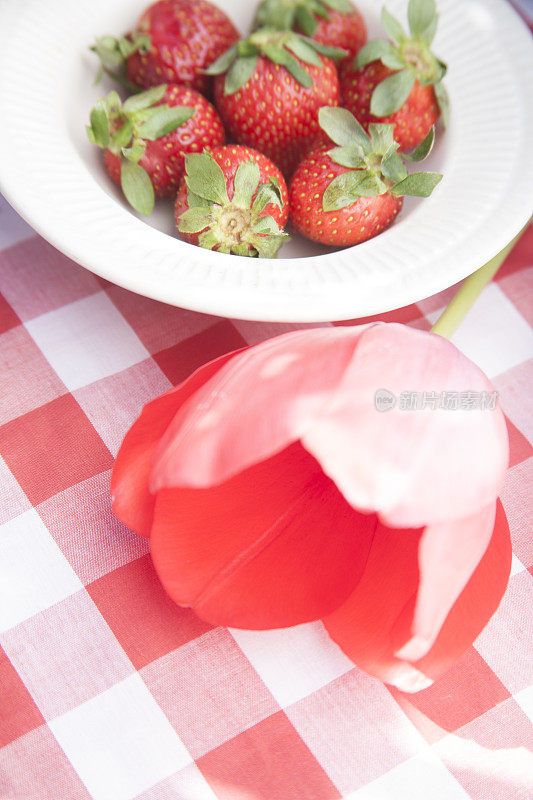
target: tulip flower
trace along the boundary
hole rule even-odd
[[[481,631],[499,604],[509,577],[511,553],[507,522],[497,499],[508,464],[508,444],[505,421],[486,375],[444,338],[397,324],[299,330],[220,358],[201,368],[181,385],[148,404],[127,435],[117,458],[111,482],[115,515],[139,534],[149,536],[153,564],[169,596],[211,623],[250,629],[278,628],[321,619],[332,638],[354,662],[369,673],[408,692],[425,688],[457,659]]]

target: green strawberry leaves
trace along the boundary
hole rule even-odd
[[[91,131],[90,140],[99,147],[103,148],[107,148],[110,140],[110,136],[109,123],[105,101],[99,100],[91,112],[90,117],[90,127],[87,129]]]
[[[262,54],[274,63],[285,67],[290,74],[305,88],[309,88],[313,85],[313,81],[310,75],[300,66],[298,62],[287,50],[280,46],[269,45],[267,44],[262,47]]]
[[[430,47],[437,29],[438,17],[435,0],[409,0],[408,11],[409,33],[407,33],[399,21],[384,7],[381,18],[383,27],[392,41],[381,39],[372,40],[365,45],[357,55],[354,62],[354,68],[363,68],[374,61],[379,60],[394,72],[375,87],[371,100],[370,111],[376,117],[387,117],[399,110],[407,100],[416,81],[425,86],[432,84],[446,125],[449,105],[446,91],[441,83],[447,71],[447,66],[431,52]]]
[[[371,146],[370,138],[361,125],[347,109],[342,108],[322,107],[319,111],[319,125],[338,146],[347,146],[358,145],[363,153],[369,153]]]
[[[108,75],[127,88],[133,91],[139,91],[138,87],[127,80],[123,74],[123,68],[126,60],[135,52],[147,53],[151,46],[151,40],[149,36],[140,32],[134,32],[128,37],[122,37],[118,38],[110,35],[106,35],[97,39],[94,45],[89,49],[97,55],[102,64],[95,80],[95,85],[100,81],[104,73]]]
[[[272,204],[276,204],[281,210],[283,206],[283,199],[280,187],[276,180],[271,178],[269,183],[260,185],[255,199],[253,203],[252,210],[253,214],[260,215],[267,205]]]
[[[211,210],[207,207],[196,206],[191,208],[190,208],[181,215],[180,218],[179,230],[184,233],[191,234],[201,233],[209,224],[211,220]]]
[[[399,21],[390,13],[386,7],[383,7],[381,17],[381,21],[384,29],[391,39],[397,43],[400,44],[408,38],[406,33]]]
[[[434,89],[437,101],[441,112],[444,125],[447,126],[449,121],[450,109],[450,105],[449,96],[446,88],[441,82],[435,85]]]
[[[355,11],[349,0],[293,0],[289,3],[285,0],[264,0],[259,6],[254,24],[254,30],[261,28],[268,28],[283,31],[292,30],[298,27],[302,30],[304,34],[310,37],[314,35],[318,26],[317,18],[329,19],[331,10],[339,11],[344,14],[351,14]]]
[[[335,59],[343,59],[347,51],[323,45],[311,39],[288,30],[281,31],[270,28],[261,28],[245,39],[240,41],[225,52],[204,71],[209,75],[226,75],[224,92],[226,96],[234,94],[247,84],[254,74],[259,56],[263,56],[276,64],[283,66],[302,87],[309,88],[313,85],[313,80],[307,71],[299,62],[322,68],[323,64],[319,56],[323,55]]]
[[[183,106],[169,106],[159,102],[164,99],[167,89],[165,84],[135,95],[122,102],[117,92],[113,91],[105,98],[98,100],[90,115],[90,125],[86,127],[88,137],[91,143],[101,148],[106,149],[121,159],[121,184],[125,197],[135,210],[144,215],[150,214],[154,205],[154,192],[150,177],[139,163],[144,156],[148,142],[157,140],[171,133],[190,119],[196,112],[194,108]]]
[[[199,154],[191,154],[186,157],[186,165],[185,178],[187,186],[193,193],[213,203],[221,205],[227,205],[229,201],[224,173],[219,165],[211,155],[206,153]]]
[[[372,95],[370,110],[373,115],[377,117],[385,117],[395,112],[404,104],[412,90],[416,79],[416,73],[411,67],[406,68],[394,73],[377,85]]]
[[[250,208],[252,203],[252,199],[258,189],[260,182],[260,170],[256,161],[252,160],[240,164],[236,172],[234,180],[234,202],[244,208]]]
[[[195,109],[190,107],[180,106],[173,106],[171,107],[161,106],[161,109],[148,120],[137,127],[137,136],[141,139],[150,141],[154,141],[171,133],[190,119],[195,114]]]
[[[147,172],[137,164],[126,160],[121,164],[121,184],[125,197],[133,208],[143,215],[149,215],[153,209],[155,198],[153,185]]]
[[[374,196],[382,194],[386,191],[386,185],[379,179],[377,175],[361,170],[357,170],[352,172],[347,172],[336,177],[328,186],[324,192],[323,199],[323,211],[334,211],[350,206],[358,199],[363,196],[368,197]]]
[[[374,61],[380,60],[387,66],[392,69],[404,69],[405,63],[391,42],[381,39],[375,39],[368,42],[358,53],[355,59],[355,66],[361,68]]]
[[[225,84],[225,94],[230,95],[235,93],[250,80],[255,70],[258,59],[258,55],[251,55],[237,58],[231,66],[227,74]]]
[[[404,159],[413,162],[419,162],[423,160],[428,156],[432,149],[435,141],[435,130],[433,126],[429,133],[417,148],[409,153],[403,154]]]
[[[290,238],[278,225],[272,216],[263,213],[268,204],[273,204],[282,209],[283,200],[280,188],[276,180],[272,179],[266,183],[261,183],[260,169],[256,161],[252,159],[239,165],[235,173],[233,200],[229,200],[225,175],[219,164],[209,152],[186,155],[185,174],[188,208],[178,219],[178,231],[188,234],[198,234],[199,246],[224,253],[252,257],[275,258],[282,244]]]
[[[429,34],[433,38],[434,32],[438,18],[435,0],[410,0],[408,7],[408,19],[411,35],[412,37],[424,39]]]
[[[418,162],[427,157],[431,151],[435,137],[434,128],[417,149],[406,155],[398,153],[399,145],[394,139],[394,126],[390,124],[370,123],[368,135],[350,112],[342,108],[323,107],[319,112],[319,124],[337,146],[327,152],[334,163],[343,167],[347,170],[334,178],[323,193],[323,211],[334,211],[350,206],[361,197],[372,197],[389,192],[396,196],[411,195],[427,198],[443,177],[439,173],[418,173],[408,174],[404,161]]]
[[[123,108],[124,113],[128,114],[146,109],[160,102],[163,98],[167,89],[167,84],[162,84],[162,85],[154,87],[148,90],[132,96],[125,101],[122,108]]]
[[[426,198],[430,196],[433,190],[441,181],[443,176],[437,173],[413,173],[397,184],[390,189],[391,194],[398,196],[404,196],[406,195]]]

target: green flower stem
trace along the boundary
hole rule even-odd
[[[483,290],[494,277],[526,229],[525,227],[510,243],[505,249],[485,265],[467,278],[433,327],[431,332],[448,339],[452,336]]]

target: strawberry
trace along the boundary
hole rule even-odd
[[[427,197],[443,177],[438,173],[415,173],[408,175],[404,162],[398,151],[398,143],[393,140],[393,125],[371,123],[368,135],[350,112],[342,108],[323,108],[320,112],[320,123],[327,134],[338,146],[329,150],[324,144],[306,156],[295,172],[290,189],[290,202],[292,221],[295,229],[308,238],[327,245],[346,246],[358,244],[375,236],[389,226],[402,208],[404,195]],[[413,161],[421,161],[430,152],[434,139],[433,128],[419,148],[404,158]]]
[[[103,65],[103,70],[117,77],[117,72],[126,60],[128,85],[148,88],[165,82],[182,84],[208,94],[211,82],[203,70],[239,39],[239,33],[225,13],[207,0],[160,0],[147,8],[140,18],[135,31],[122,38],[107,36],[98,39],[93,49],[99,56]]]
[[[339,105],[339,88],[337,72],[332,57],[342,57],[344,53],[292,32],[278,32],[263,28],[232,47],[209,68],[208,72],[215,75],[215,103],[224,122],[229,138],[263,152],[279,166],[286,176],[290,175],[303,155],[319,139],[318,110],[325,105]]]
[[[363,16],[350,0],[263,0],[259,7],[254,27],[268,27],[280,30],[295,30],[308,36],[325,45],[344,49],[347,53],[347,58],[354,57],[367,41],[367,30]]]
[[[216,146],[224,143],[225,135],[221,120],[212,105],[195,90],[176,85],[162,85],[131,97],[123,103],[116,92],[111,92],[107,99],[100,99],[91,113],[91,125],[86,128],[90,141],[105,150],[105,166],[112,179],[121,186],[129,203],[143,215],[152,212],[155,197],[169,197],[175,195],[184,172],[186,153],[199,152],[209,145]]]
[[[235,145],[228,145],[198,154],[186,155],[186,171],[176,200],[175,214],[178,231],[185,241],[212,250],[228,254],[252,257],[274,258],[281,246],[289,237],[282,229],[289,216],[288,193],[283,176],[274,164],[262,154],[247,147]]]
[[[379,39],[370,41],[358,54],[354,62],[343,69],[341,80],[341,104],[352,112],[366,130],[371,122],[389,123],[394,125],[394,135],[402,151],[417,147],[424,139],[442,114],[446,123],[448,114],[448,102],[446,90],[441,82],[446,72],[446,66],[430,52],[430,46],[436,31],[438,17],[434,0],[410,0],[408,8],[410,37],[398,22],[384,7],[382,14],[382,23],[393,42]]]

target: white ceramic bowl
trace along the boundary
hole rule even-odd
[[[102,168],[101,154],[86,141],[85,126],[92,104],[111,84],[91,85],[98,65],[87,48],[99,34],[126,32],[147,4],[146,0],[91,0],[90,4],[59,0],[2,0],[0,4],[0,185],[8,200],[51,243],[88,269],[138,293],[182,307],[232,317],[278,321],[320,321],[356,318],[395,309],[433,294],[459,281],[497,254],[525,224],[530,215],[533,166],[530,153],[533,118],[530,91],[533,81],[533,49],[529,32],[504,0],[438,0],[441,19],[433,50],[450,65],[446,82],[452,101],[452,118],[447,132],[440,130],[438,143],[424,168],[444,172],[445,178],[428,200],[408,200],[395,225],[371,242],[335,252],[296,237],[282,249],[279,260],[254,260],[214,253],[183,243],[175,237],[171,203],[160,203],[148,221],[131,212]],[[239,0],[217,0],[243,32],[248,29],[256,3]],[[376,0],[358,0],[373,36],[381,34]],[[407,0],[387,0],[387,8],[405,21]]]

